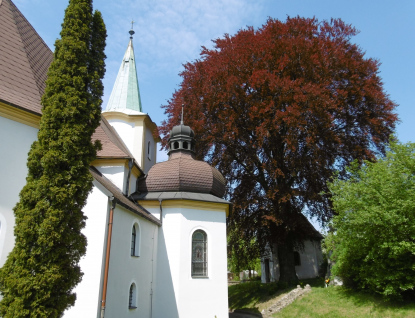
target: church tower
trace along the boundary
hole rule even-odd
[[[129,32],[130,38],[128,45],[120,66],[117,77],[110,96],[109,101],[103,115],[120,136],[144,172],[147,173],[151,167],[156,163],[156,155],[157,151],[156,146],[159,140],[153,137],[157,127],[148,114],[143,112],[137,74],[133,43],[133,36],[135,32],[131,29]]]

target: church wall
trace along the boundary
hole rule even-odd
[[[144,131],[143,122],[144,118],[135,120],[131,119],[131,121],[108,117],[108,121],[111,125],[117,132],[127,147],[139,164],[144,171],[143,151]],[[121,113],[120,116],[126,116]]]
[[[115,185],[122,191],[124,192],[126,182],[126,178],[128,174],[127,167],[126,168],[124,164],[116,164],[118,165],[104,166],[95,166],[95,168],[99,171]]]
[[[2,163],[0,166],[0,191],[1,195],[0,206],[0,267],[2,267],[14,245],[14,235],[13,231],[15,223],[14,220],[13,208],[19,200],[19,194],[21,190],[26,183],[27,171],[27,157],[31,145],[37,138],[38,129],[26,125],[0,116],[0,136],[2,136],[0,143],[0,154],[2,154]]]
[[[318,276],[320,264],[322,263],[323,259],[321,249],[321,245],[319,241],[314,241],[308,240],[304,242],[304,250],[300,250],[299,253],[301,262],[301,266],[295,266],[296,273],[299,279],[303,279],[314,278]],[[280,276],[279,263],[277,251],[277,246],[273,245],[272,252],[269,248],[269,254],[265,255],[261,258],[261,282],[264,283],[266,282],[265,259],[269,259],[270,269],[270,282],[278,281]]]
[[[319,267],[322,260],[320,245],[320,242],[314,241],[305,241],[304,244],[304,250],[299,253],[300,255],[301,265],[296,267],[296,272],[299,279],[304,279],[318,277]]]
[[[157,274],[158,278],[156,292],[157,303],[154,317],[189,318],[215,317],[220,318],[228,317],[226,238],[226,210],[221,211],[177,206],[178,207],[163,207],[163,221],[162,230],[159,234],[159,248]],[[207,232],[208,248],[208,278],[191,278],[192,235],[197,228]]]
[[[152,202],[151,205],[148,205],[146,201],[140,201],[139,204],[140,204],[149,212],[155,217],[160,220],[160,205],[158,201],[156,203]]]
[[[154,140],[153,136],[153,132],[147,127],[145,128],[144,145],[144,152],[143,165],[142,169],[146,174],[150,169],[156,162],[156,158],[157,150],[156,152],[157,145]],[[150,150],[149,147],[149,142],[150,144]]]
[[[135,157],[135,153],[133,152],[135,139],[134,132],[135,124],[132,122],[128,122],[123,120],[110,118],[108,121],[111,125],[116,131],[130,151]],[[136,157],[136,158],[139,163],[138,157]]]
[[[117,205],[114,211],[113,227],[109,268],[106,317],[151,317],[152,303],[152,283],[155,278],[155,268],[157,261],[157,244],[158,226]],[[138,233],[139,249],[139,256],[131,256],[132,227],[137,222],[139,229]],[[136,284],[137,292],[136,301],[137,309],[129,309],[129,290],[132,283]]]
[[[92,191],[88,197],[86,206],[82,209],[87,217],[86,226],[81,232],[88,238],[86,255],[81,259],[80,264],[82,271],[84,275],[80,284],[75,287],[74,291],[77,295],[77,299],[74,307],[69,308],[64,314],[64,318],[95,317],[99,317],[101,304],[102,280],[104,264],[104,256],[106,244],[106,237],[109,211],[108,196],[97,187],[94,181],[94,186]]]

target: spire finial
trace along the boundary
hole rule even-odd
[[[183,119],[184,115],[183,117],[184,104],[182,104],[182,108],[181,119],[181,125],[185,124],[184,123]]]
[[[135,22],[133,19],[131,22],[131,30],[129,32],[130,35],[130,39],[134,38],[132,37],[135,33],[133,29],[133,26]]]

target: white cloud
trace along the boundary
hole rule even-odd
[[[132,18],[136,21],[134,25],[135,34],[134,39],[135,51],[142,77],[149,76],[153,73],[171,72],[173,74],[177,74],[181,68],[181,64],[198,58],[202,45],[212,47],[211,40],[222,36],[226,33],[232,34],[242,27],[243,21],[249,20],[249,16],[253,16],[261,10],[259,2],[252,1],[226,0],[195,1],[183,0],[156,0],[140,1],[120,0],[110,5],[103,0],[98,0],[93,4],[102,11],[109,31],[107,55],[109,59],[116,58],[120,60],[127,44],[129,24]]]

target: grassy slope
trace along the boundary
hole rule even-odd
[[[229,286],[228,290],[229,308],[232,310],[238,309],[242,309],[253,312],[260,313],[267,306],[266,303],[276,297],[284,291],[279,290],[278,283],[262,284],[258,281],[254,282],[248,282],[237,284],[238,285]]]
[[[341,287],[335,287],[323,288],[324,283],[323,279],[305,280],[304,283],[312,285],[312,291],[273,316],[278,318],[325,317],[329,318],[344,317],[350,317],[354,318],[365,317],[415,317],[415,301],[411,303],[386,303],[379,297],[374,296],[359,292],[349,291]],[[249,282],[232,286],[229,286],[229,308],[233,310],[238,309],[245,309],[252,312],[259,313],[263,310],[269,307],[280,297],[291,289],[279,290],[277,283],[265,284],[258,282]]]
[[[344,317],[351,317],[355,318],[364,317],[415,317],[415,302],[409,303],[389,303],[385,302],[379,297],[370,295],[360,292],[346,290],[345,288],[339,286],[326,288],[318,287],[314,287],[310,293],[303,297],[297,300],[292,304],[273,316],[281,318],[287,317],[294,317],[298,318],[305,317],[325,317],[329,318]]]

